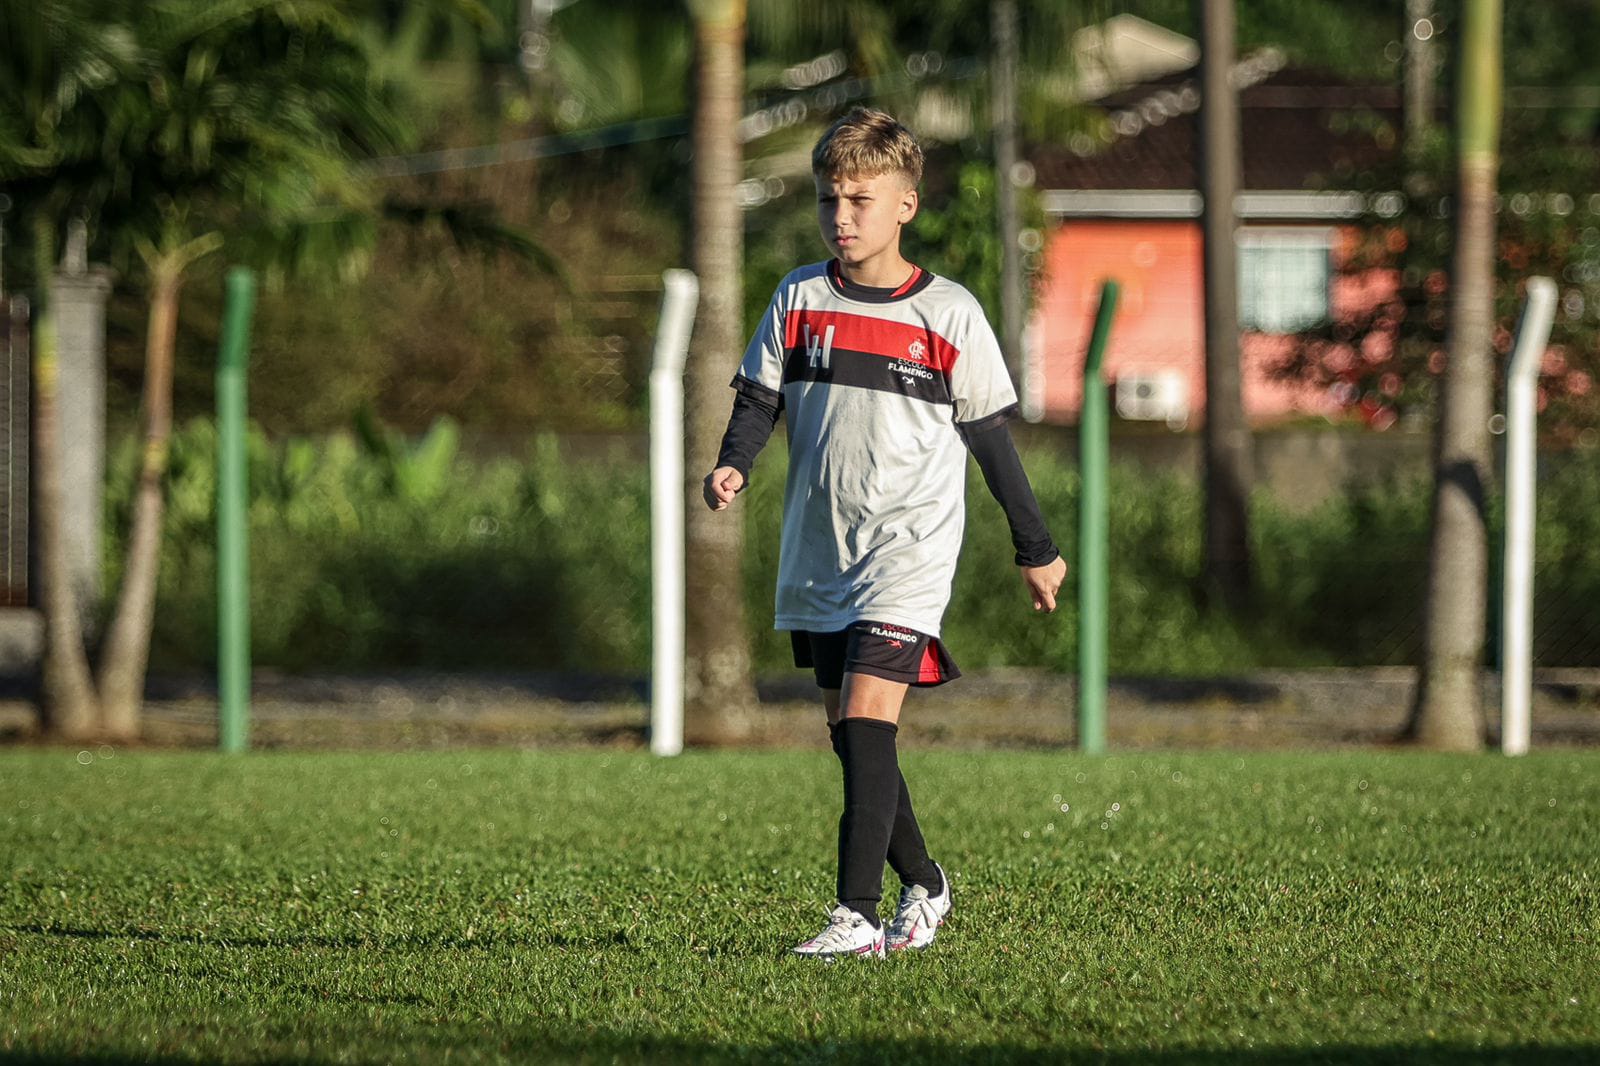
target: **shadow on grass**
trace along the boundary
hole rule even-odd
[[[412,933],[349,935],[288,934],[268,936],[238,935],[222,932],[207,935],[174,933],[151,929],[99,929],[57,925],[28,924],[0,926],[0,930],[10,933],[92,941],[134,941],[216,947],[248,947],[263,948],[290,947],[363,948],[381,950],[485,949],[503,947],[558,949],[626,946],[633,942],[627,931],[620,929],[588,935],[573,936],[552,932],[532,932],[516,935],[488,933],[470,938],[443,934]]]
[[[870,1040],[866,1041],[798,1040],[742,1044],[641,1036],[509,1028],[480,1030],[477,1046],[454,1044],[453,1056],[470,1062],[479,1050],[486,1059],[550,1063],[658,1063],[733,1064],[837,1063],[860,1064],[902,1063],[1025,1064],[1097,1063],[1107,1065],[1203,1066],[1338,1063],[1430,1064],[1572,1066],[1595,1063],[1600,1044],[1561,1046],[1513,1045],[1492,1049],[1446,1044],[1335,1045],[1292,1047],[1104,1051],[1066,1046],[1038,1048],[1004,1044],[956,1044],[934,1040]],[[264,1048],[257,1054],[230,1048],[227,1061],[267,1061],[313,1066],[336,1062],[427,1061],[443,1050],[434,1038],[419,1033],[416,1045],[397,1044],[387,1032],[382,1042],[365,1040],[354,1033],[317,1042],[331,1045],[347,1035],[355,1052],[327,1058],[284,1056]],[[126,1063],[189,1064],[216,1060],[201,1054],[48,1053],[0,1050],[0,1064],[79,1064],[105,1066]]]

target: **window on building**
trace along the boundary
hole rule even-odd
[[[1279,334],[1299,332],[1325,322],[1329,315],[1332,229],[1242,229],[1238,235],[1239,303],[1240,329]]]

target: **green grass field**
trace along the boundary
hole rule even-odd
[[[819,928],[831,893],[838,768],[828,753],[693,754],[665,761],[634,753],[254,754],[101,751],[0,751],[0,1061],[591,1062],[1591,1062],[1600,1061],[1600,755],[1550,752],[1516,760],[1382,753],[1333,755],[942,753],[903,757],[931,846],[953,876],[956,910],[935,947],[920,955],[827,966],[783,957],[783,948]]]

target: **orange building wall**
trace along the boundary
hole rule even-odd
[[[1043,417],[1051,422],[1076,422],[1082,394],[1081,375],[1103,278],[1114,277],[1121,283],[1122,293],[1104,361],[1104,378],[1113,385],[1121,374],[1170,370],[1179,372],[1187,383],[1191,425],[1199,423],[1205,401],[1201,230],[1195,221],[1090,220],[1062,222],[1050,236],[1045,251],[1045,281],[1035,301],[1032,328],[1034,358],[1030,369],[1041,386]],[[1267,369],[1292,341],[1283,336],[1246,333],[1241,342],[1243,403],[1249,420],[1263,423],[1303,414],[1339,415],[1341,407],[1322,389],[1273,379]],[[1330,305],[1334,316],[1349,313],[1393,292],[1393,279],[1349,277],[1335,273]],[[1336,245],[1347,245],[1356,235],[1347,228]],[[1342,247],[1334,248],[1335,270],[1343,256]]]

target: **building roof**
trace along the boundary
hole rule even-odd
[[[1353,84],[1327,72],[1285,66],[1280,54],[1270,50],[1250,56],[1235,65],[1235,81],[1239,86],[1242,151],[1242,191],[1309,191],[1371,186],[1362,176],[1394,159],[1402,126],[1398,86]],[[1190,67],[1102,97],[1089,104],[1105,117],[1100,135],[1077,133],[1064,144],[1029,145],[1025,153],[1035,170],[1037,187],[1045,190],[1142,191],[1186,192],[1199,188],[1199,70]]]

